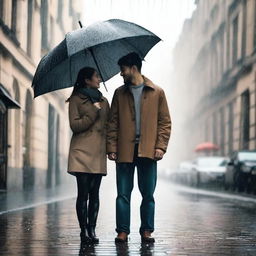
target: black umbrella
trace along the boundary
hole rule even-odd
[[[160,41],[161,39],[151,32],[136,24],[118,19],[111,19],[111,20],[95,23],[85,28],[78,29],[67,34],[64,40],[46,55],[40,61],[33,79],[32,86],[34,90],[34,96],[36,97],[48,92],[73,86],[76,80],[79,70],[86,66],[94,67],[100,73],[103,83],[119,72],[119,67],[117,63],[119,58],[131,52],[135,52],[143,59],[152,47]]]

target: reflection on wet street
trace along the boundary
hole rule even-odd
[[[155,196],[156,204],[156,216],[155,223],[156,229],[154,233],[157,242],[153,245],[147,244],[141,244],[139,233],[139,212],[140,196],[137,189],[133,192],[131,233],[127,244],[115,245],[114,241],[115,233],[115,193],[114,177],[109,176],[103,182],[101,189],[101,205],[97,229],[97,233],[100,239],[99,245],[84,245],[80,247],[79,227],[76,217],[74,198],[58,202],[50,203],[27,209],[0,214],[0,255],[122,255],[249,255],[256,255],[256,226],[255,222],[256,204],[253,200],[249,201],[208,195],[204,194],[191,193],[187,190],[179,189],[167,182],[159,179]]]

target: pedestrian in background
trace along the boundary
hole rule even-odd
[[[110,116],[108,123],[107,140],[107,151],[109,159],[116,161],[116,175],[117,187],[116,210],[116,231],[118,234],[114,241],[119,242],[126,242],[130,231],[130,203],[131,193],[133,189],[133,184],[135,165],[137,168],[139,189],[142,196],[142,200],[140,208],[141,225],[139,230],[142,242],[153,242],[155,241],[151,234],[154,230],[154,222],[155,202],[153,196],[157,179],[157,161],[161,159],[166,151],[171,131],[171,121],[164,91],[147,78],[141,74],[142,60],[136,53],[131,53],[119,59],[118,64],[121,70],[121,75],[124,80],[124,85],[116,89],[111,105]]]
[[[101,80],[96,70],[90,67],[85,67],[79,71],[75,85],[72,94],[68,100],[69,104],[69,122],[73,133],[70,145],[68,161],[68,172],[76,176],[78,193],[77,197],[76,206],[77,215],[81,231],[80,234],[81,242],[90,242],[97,243],[99,240],[95,234],[95,230],[99,208],[99,190],[102,178],[107,173],[106,166],[106,125],[109,109],[109,105],[107,99],[103,97],[99,89]]]

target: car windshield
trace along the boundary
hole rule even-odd
[[[242,152],[238,153],[238,160],[241,161],[256,161],[256,152]]]
[[[225,158],[221,158],[215,157],[217,158],[213,157],[215,158],[200,158],[197,160],[197,164],[198,166],[207,167],[226,166],[224,165],[228,162],[227,161]]]

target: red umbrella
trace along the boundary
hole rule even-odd
[[[218,147],[217,145],[212,143],[213,142],[205,142],[198,144],[195,149],[196,152],[205,151],[217,150],[219,149],[219,145]]]

